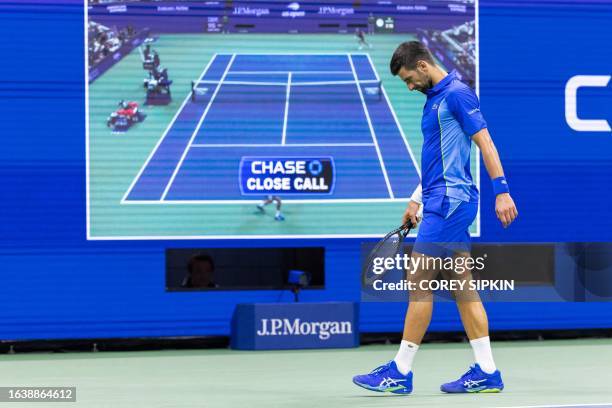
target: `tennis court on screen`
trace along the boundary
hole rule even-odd
[[[335,184],[332,194],[310,194],[306,196],[286,196],[287,200],[306,202],[329,201],[358,202],[395,200],[408,197],[419,179],[415,161],[368,54],[247,54],[214,54],[201,74],[192,84],[192,89],[123,197],[122,203],[242,203],[248,198],[241,194],[239,172],[241,158],[249,156],[270,157],[332,157],[335,165]]]
[[[124,134],[113,134],[106,124],[109,112],[116,108],[117,100],[143,101],[142,60],[135,50],[89,86],[90,216],[90,239],[158,239],[175,238],[316,236],[320,237],[361,236],[381,237],[396,225],[405,208],[407,197],[420,181],[407,144],[419,163],[422,144],[420,121],[424,98],[419,92],[408,92],[404,83],[389,72],[389,57],[399,42],[417,38],[408,34],[375,36],[366,54],[355,50],[354,37],[329,34],[314,34],[298,38],[291,34],[248,34],[227,36],[203,36],[199,34],[164,34],[154,43],[173,79],[172,103],[166,106],[142,106],[148,118]],[[337,176],[332,194],[280,195],[283,201],[284,222],[274,222],[274,211],[260,214],[255,207],[267,195],[240,195],[239,156],[266,157],[273,151],[275,156],[291,157],[297,154],[321,159],[333,156]],[[395,200],[391,200],[376,149],[374,139],[378,145]],[[284,148],[282,137],[289,71],[291,78]],[[214,100],[208,105],[233,54],[235,58]],[[474,146],[471,163],[472,174],[479,180],[477,154]],[[375,139],[372,135],[357,86],[362,92]],[[375,92],[378,77],[382,83],[380,98]],[[472,234],[479,235],[478,220],[470,230]],[[193,81],[197,90],[196,101],[191,100]],[[213,156],[212,162],[193,159]],[[349,54],[355,68],[356,80],[350,65]],[[371,170],[366,177],[360,177],[365,168]],[[206,145],[187,148],[193,136],[192,144]],[[242,132],[246,125],[251,133]],[[311,84],[324,81],[320,87]],[[200,129],[193,135],[201,119]]]

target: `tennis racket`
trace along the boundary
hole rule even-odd
[[[387,270],[380,271],[381,265],[376,265],[378,259],[383,258],[394,258],[403,251],[403,242],[413,226],[409,220],[408,222],[390,232],[372,249],[362,267],[362,283],[363,287],[369,287],[374,281],[382,278]]]

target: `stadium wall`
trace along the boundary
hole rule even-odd
[[[167,247],[195,247],[202,242],[90,242],[86,241],[85,171],[85,115],[84,18],[82,1],[41,1],[24,4],[0,2],[4,59],[14,63],[0,65],[0,109],[4,116],[0,153],[0,172],[4,183],[0,203],[0,268],[3,284],[0,288],[0,340],[201,335],[228,335],[232,307],[239,302],[290,300],[290,295],[272,291],[231,292],[171,293],[164,292],[164,252]],[[607,23],[612,17],[612,5],[602,1],[571,4],[552,1],[526,2],[480,2],[480,89],[482,105],[502,157],[521,216],[515,225],[505,231],[494,217],[492,187],[482,183],[482,241],[546,242],[565,241],[611,241],[612,219],[609,215],[612,139],[610,133],[578,132],[569,128],[564,117],[564,86],[568,79],[579,74],[610,75],[609,30]],[[611,303],[564,303],[489,303],[492,330],[609,328],[612,324]],[[307,291],[302,296],[303,301],[358,300],[359,240],[314,240],[210,241],[207,246],[322,246],[326,248],[327,289]],[[404,304],[362,304],[360,329],[365,332],[400,331]],[[610,119],[608,90],[584,90],[580,95],[580,114]],[[460,321],[452,303],[436,305],[431,330],[460,330]]]

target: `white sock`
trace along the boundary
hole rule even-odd
[[[496,371],[496,367],[493,359],[489,336],[480,338],[469,341],[473,350],[475,362],[477,363],[484,372],[490,374]]]
[[[407,375],[411,371],[414,358],[419,347],[417,344],[404,340],[402,340],[398,351],[394,359],[398,369],[398,371],[404,375]]]

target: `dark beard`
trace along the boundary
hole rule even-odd
[[[432,89],[433,87],[433,81],[430,77],[426,82],[426,85],[422,86],[424,87],[415,88],[415,89],[424,94],[426,94],[428,90]]]

